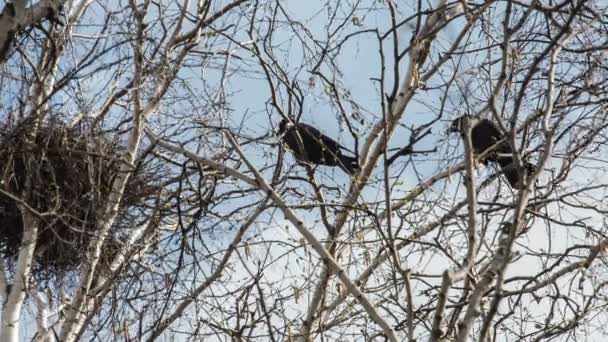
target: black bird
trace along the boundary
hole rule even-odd
[[[309,125],[302,123],[293,124],[284,119],[280,122],[278,134],[293,153],[297,159],[303,162],[308,162],[317,165],[338,166],[351,176],[360,168],[356,157],[345,156],[341,151],[345,148],[337,142],[319,131],[319,130]]]
[[[514,164],[511,146],[495,123],[488,119],[482,119],[468,115],[464,115],[452,121],[449,132],[458,132],[464,139],[465,130],[468,124],[471,128],[471,141],[475,155],[481,155],[492,147],[492,151],[488,153],[482,161],[486,165],[490,162],[496,163],[500,166],[503,173],[513,188],[519,188],[519,184],[520,176]],[[535,166],[527,161],[523,161],[525,169],[526,168],[528,175],[535,171]]]

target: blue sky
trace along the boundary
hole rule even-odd
[[[205,94],[206,89],[214,89],[219,82],[221,64],[186,69],[180,76],[187,80],[195,95],[199,93],[202,97],[163,105],[151,123],[171,123],[176,120],[163,114],[191,111],[194,118],[204,118],[207,113],[217,110],[213,107],[204,107],[206,98],[216,96],[219,100],[225,95],[229,109],[225,114],[231,128],[242,126],[242,136],[264,136],[280,120],[280,116],[268,103],[271,93],[250,51],[224,42],[219,35],[209,41],[222,41],[216,45],[210,44],[210,49],[231,51],[235,54],[229,65],[230,76],[226,81],[223,94]],[[288,14],[296,23],[291,29],[288,25],[281,26],[273,37],[275,57],[288,74],[297,80],[304,93],[304,103],[302,121],[314,125],[352,149],[354,141],[337,119],[337,108],[321,79],[309,72],[320,50],[317,46],[314,52],[304,51],[294,38],[294,32],[303,35],[311,33],[305,40],[309,46],[314,46],[314,41],[323,41],[327,39],[328,21],[334,14],[325,7],[333,1],[303,1],[293,0],[282,2]],[[489,56],[480,53],[470,60],[462,62],[463,73],[456,83],[461,86],[471,85],[471,91],[464,96],[455,90],[448,94],[443,120],[434,125],[432,134],[416,145],[416,149],[426,150],[438,146],[438,151],[433,154],[416,156],[406,169],[398,162],[392,169],[393,174],[403,172],[395,182],[394,197],[400,197],[419,182],[419,176],[424,179],[457,160],[461,153],[460,141],[457,136],[448,137],[445,133],[448,120],[467,111],[467,103],[475,109],[487,96],[482,71],[475,68],[475,63]],[[361,144],[371,125],[381,117],[381,94],[377,80],[380,74],[379,46],[374,32],[358,35],[346,43],[335,61],[342,73],[334,73],[325,65],[320,69],[328,77],[335,77],[342,87],[340,91],[348,114],[358,110],[366,122],[356,125],[361,134]],[[574,229],[566,231],[562,228],[542,228],[542,222],[538,222],[517,248],[524,256],[509,268],[510,275],[527,274],[544,266],[532,253],[562,250],[572,244],[585,242],[584,231]],[[426,123],[438,113],[443,94],[441,90],[420,90],[407,108],[401,124],[408,125]],[[315,255],[305,255],[302,248],[283,258],[277,257],[290,249],[286,244],[272,243],[271,253],[279,259],[264,276],[267,281],[278,281],[286,274],[290,275],[288,282],[302,281],[300,269],[291,265],[299,258],[317,259]],[[389,28],[388,12],[381,2],[371,1],[370,7],[356,12],[358,23],[348,22],[344,31],[333,40],[338,41],[353,31],[377,28],[382,34]],[[249,243],[260,243],[274,239],[296,244],[300,237],[277,215],[271,220],[268,216],[248,234]],[[464,190],[459,183],[460,175],[454,173],[449,182],[441,182],[422,196],[423,201],[445,197],[446,201],[464,198]],[[405,261],[407,266],[418,267],[426,272],[439,274],[446,269],[447,259],[418,250]],[[349,180],[342,171],[320,166],[316,171],[317,182],[347,190]],[[276,160],[276,146],[262,145],[251,145],[246,148],[258,168],[272,165]],[[439,35],[437,44],[444,50],[454,38],[464,20],[458,19]],[[233,237],[226,231],[231,223],[225,223],[209,234],[218,239],[208,245],[219,250]],[[321,238],[326,234],[318,219],[318,212],[299,210],[298,213]],[[93,95],[105,89],[112,75],[104,75],[83,85]],[[367,202],[381,201],[384,195],[382,185],[378,183],[367,187],[363,195]],[[406,144],[409,137],[407,131],[401,127],[393,136],[389,147],[400,147]],[[426,85],[430,88],[441,83],[458,61],[456,58],[445,65],[445,73],[432,78]],[[391,40],[387,39],[384,47],[387,58],[387,86],[392,84]],[[412,28],[409,24],[398,29],[401,50],[408,45]],[[295,175],[305,174],[288,152],[284,167]],[[417,218],[445,212],[443,207],[426,208],[424,204],[414,203],[422,208]],[[205,155],[213,155],[213,148],[192,140],[189,146]],[[559,212],[568,219],[589,217],[588,211]],[[291,303],[289,315],[295,316],[307,308],[303,301],[297,305]],[[265,245],[254,247],[255,258],[242,264],[254,263],[256,257],[265,259]],[[412,11],[406,4],[398,4],[399,18],[406,18]],[[308,194],[312,190],[301,182],[290,180],[287,185],[302,189]],[[258,197],[254,195],[234,202],[223,210],[229,211],[238,205]],[[483,179],[495,170],[482,167],[477,170],[478,179]],[[247,18],[231,17],[225,24],[244,25]],[[482,193],[481,199],[491,199],[497,190],[493,187]],[[180,139],[195,139],[197,132],[189,129]],[[579,179],[588,176],[589,170],[580,170],[571,177]],[[338,19],[347,14],[347,2],[343,2],[343,8],[335,15]],[[589,223],[602,224],[602,218],[594,213]],[[244,42],[250,39],[240,30],[236,40]],[[458,233],[458,227],[447,227],[445,234]],[[529,104],[524,114],[532,113],[536,104]],[[407,65],[406,59],[400,65],[402,78]],[[508,204],[510,192],[499,200]],[[464,252],[455,247],[455,255],[462,257]],[[549,167],[559,166],[559,160],[552,160]],[[277,139],[271,135],[265,142],[274,143]],[[289,200],[298,204],[303,199],[295,197]],[[33,332],[25,323],[24,334]],[[498,55],[499,51],[491,50],[490,57]],[[353,224],[349,229],[349,234],[358,228]],[[418,227],[407,227],[405,232],[411,232]],[[316,277],[316,273],[306,274],[309,279]],[[125,113],[120,109],[115,113],[117,117]],[[382,167],[378,167],[374,174],[380,175]],[[269,179],[271,170],[267,170],[264,175]],[[184,123],[177,121],[174,130]],[[359,250],[352,253],[355,257],[359,256]],[[280,105],[287,105],[282,97]],[[192,104],[201,103],[201,108]],[[329,196],[337,197],[333,191]],[[223,189],[227,191],[232,184]],[[101,96],[90,99],[98,100]]]

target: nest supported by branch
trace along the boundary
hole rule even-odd
[[[24,228],[22,214],[24,210],[35,210],[39,220],[33,275],[39,277],[56,277],[79,266],[84,260],[89,243],[98,230],[98,221],[104,219],[102,211],[106,203],[113,181],[120,171],[124,149],[117,141],[83,128],[67,128],[61,125],[43,125],[34,131],[31,123],[25,121],[20,124],[6,124],[0,128],[0,223],[0,257],[4,258],[9,266],[14,264],[20,250]],[[146,167],[139,164],[131,173],[120,204],[119,213],[111,233],[104,245],[101,266],[109,264],[122,245],[120,230],[124,230],[141,210],[145,210],[145,202],[156,192],[154,174],[146,171]]]

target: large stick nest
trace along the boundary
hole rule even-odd
[[[5,124],[0,129],[0,188],[4,193],[0,192],[0,256],[13,266],[21,247],[24,226],[22,215],[27,206],[36,211],[39,221],[33,274],[39,277],[58,276],[79,266],[84,260],[89,243],[98,229],[97,221],[105,219],[102,212],[111,189],[113,181],[119,173],[125,150],[116,139],[110,139],[101,134],[94,134],[91,129],[75,128],[53,125],[43,125],[34,131],[31,123],[24,122],[18,125]],[[130,170],[129,179],[120,204],[119,214],[103,249],[102,264],[110,262],[122,246],[120,231],[130,226],[145,209],[145,203],[158,191],[156,175],[142,164]]]

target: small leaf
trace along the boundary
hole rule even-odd
[[[247,242],[245,242],[244,246],[246,257],[249,259],[251,256],[251,247],[249,243]]]
[[[301,297],[301,292],[299,288],[294,286],[293,288],[294,292],[295,303],[298,304]]]

